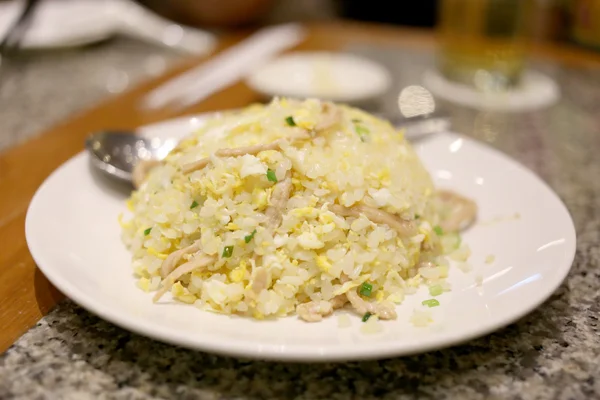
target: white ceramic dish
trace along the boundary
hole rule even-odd
[[[569,270],[574,256],[576,241],[574,227],[568,211],[556,195],[536,176],[504,155],[486,146],[454,134],[438,134],[419,143],[417,149],[439,187],[451,188],[475,199],[480,207],[479,222],[466,233],[464,240],[471,246],[473,271],[467,274],[453,268],[449,278],[454,290],[439,297],[441,306],[432,309],[435,322],[426,328],[415,328],[408,322],[413,309],[429,296],[424,288],[398,307],[398,320],[382,322],[383,332],[371,335],[362,333],[360,318],[351,314],[352,325],[347,328],[338,328],[338,317],[334,316],[320,323],[305,323],[293,317],[272,321],[258,321],[209,313],[187,305],[172,303],[152,304],[151,295],[140,291],[135,285],[128,252],[121,243],[117,215],[125,209],[125,194],[90,172],[87,154],[78,154],[54,172],[37,191],[29,207],[26,222],[26,237],[31,252],[37,264],[50,281],[75,302],[103,318],[129,330],[163,341],[196,349],[232,355],[281,360],[322,361],[382,358],[410,354],[448,346],[486,334],[510,323],[539,306],[562,282]],[[176,120],[146,127],[141,130],[144,135],[164,138],[184,135],[203,123],[203,117]],[[489,254],[496,256],[493,263],[484,262]],[[476,283],[478,275],[484,280],[480,288]]]
[[[197,29],[185,28],[159,16],[130,0],[52,0],[41,2],[34,13],[20,45],[25,49],[44,49],[67,48],[87,45],[105,40],[118,34],[130,36],[158,45],[193,54],[207,54],[213,50],[216,40],[213,34]],[[4,37],[25,6],[25,1],[21,0],[0,1],[0,37]]]
[[[382,95],[390,88],[392,81],[390,73],[381,65],[371,60],[356,55],[332,52],[303,52],[297,51],[280,56],[256,69],[246,77],[246,82],[252,89],[266,97],[282,96],[300,98],[317,98],[350,103],[355,103],[374,99]]]

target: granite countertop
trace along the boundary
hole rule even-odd
[[[600,164],[597,160],[600,136],[600,71],[567,69],[554,65],[540,66],[562,86],[562,98],[555,106],[538,111],[511,115],[472,110],[449,104],[444,105],[452,113],[454,129],[489,143],[516,158],[540,175],[561,197],[571,212],[577,228],[578,244],[574,265],[566,281],[548,301],[531,314],[507,328],[460,346],[416,356],[377,361],[336,364],[293,364],[253,361],[217,356],[166,345],[123,330],[90,314],[67,299],[15,343],[0,359],[0,398],[47,399],[260,399],[373,399],[433,398],[478,399],[600,399],[600,334],[598,324],[600,309],[600,183]],[[90,88],[89,74],[107,67],[104,58],[122,66],[129,82],[142,77],[134,62],[141,57],[154,58],[155,66],[177,60],[141,44],[120,40],[85,50],[82,54],[62,55],[63,59],[46,61],[46,67],[31,65],[22,74],[25,86],[0,108],[0,130],[4,148],[26,138],[45,125],[72,112],[82,103],[89,104],[106,95],[106,81]],[[390,52],[379,52],[401,72],[397,84],[413,83],[422,69],[431,63],[431,54],[416,52],[409,54],[395,51],[403,56],[390,59]],[[74,102],[74,87],[84,88],[87,100]],[[37,119],[30,119],[27,110],[40,110],[40,103],[45,107]],[[65,83],[59,87],[43,83],[49,79]],[[124,82],[123,74],[118,73],[112,82]],[[55,98],[51,105],[39,99]],[[38,74],[45,69],[44,79]],[[362,52],[373,50],[353,49]]]
[[[3,78],[0,87],[0,152],[10,147],[22,142],[72,114],[90,107],[102,100],[127,90],[141,80],[160,75],[183,57],[179,54],[157,47],[126,38],[119,38],[82,49],[78,48],[27,53],[15,61],[7,63],[7,70],[3,72]]]

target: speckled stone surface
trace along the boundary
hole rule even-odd
[[[123,92],[141,80],[158,75],[182,58],[180,54],[127,38],[117,38],[110,41],[83,48],[54,50],[31,52],[7,63],[3,67],[0,83],[0,152],[9,147],[24,141],[72,114],[83,110],[110,96]]]
[[[163,344],[125,331],[90,314],[69,301],[65,301],[14,344],[0,359],[0,399],[9,399],[376,399],[600,399],[600,214],[600,163],[598,157],[600,136],[600,71],[572,70],[550,65],[541,66],[561,84],[563,96],[560,102],[551,108],[530,113],[505,115],[464,109],[448,104],[442,104],[452,114],[454,129],[489,143],[514,157],[538,173],[563,199],[575,219],[578,237],[577,253],[571,273],[557,292],[537,310],[511,326],[485,337],[460,346],[416,356],[378,361],[337,364],[293,364],[261,362],[216,356]],[[431,63],[431,54],[393,51],[399,57],[382,56],[399,71],[398,86],[413,83],[419,78],[419,71]]]

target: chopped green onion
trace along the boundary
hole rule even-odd
[[[151,233],[152,228],[148,228],[144,230],[144,236],[146,236]]]
[[[419,214],[415,214],[414,218],[416,219],[420,219],[420,215]]]
[[[249,243],[253,238],[254,236],[257,232],[256,228],[251,234],[244,237],[244,239],[245,243]]]
[[[234,246],[228,246],[224,247],[222,255],[223,258],[229,258],[232,256],[233,252]]]
[[[445,254],[450,253],[459,248],[461,244],[461,236],[456,233],[448,233],[442,236],[441,241],[442,248]]]
[[[288,118],[287,116],[285,120],[287,124],[287,125],[292,126],[296,126],[296,124],[292,116],[288,116]]]
[[[199,204],[198,202],[194,200],[191,205],[190,208],[191,209],[192,209],[196,208]]]
[[[443,234],[443,230],[440,226],[436,225],[433,229],[438,236],[442,236]]]
[[[275,183],[278,182],[276,175],[274,171],[270,169],[268,169],[267,172],[267,177],[268,181],[275,182]]]
[[[365,127],[360,125],[355,125],[355,130],[358,135],[360,138],[361,142],[366,142],[367,140],[366,136],[371,132]]]
[[[361,119],[355,118],[351,120],[353,121],[351,122],[358,123],[362,122]]]
[[[368,320],[372,315],[370,312],[366,312],[362,318],[362,322],[367,322]]]
[[[429,300],[424,300],[421,304],[430,308],[435,307],[440,305],[439,301],[435,299],[427,299]]]
[[[359,293],[364,296],[369,297],[371,296],[372,289],[372,285],[367,282],[364,282],[361,286],[359,290]]]
[[[441,285],[434,285],[429,288],[429,292],[431,296],[437,296],[442,294],[443,293],[443,289]]]
[[[361,136],[367,135],[371,132],[365,127],[360,125],[355,125],[355,130],[357,134]]]

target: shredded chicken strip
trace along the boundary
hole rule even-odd
[[[146,179],[151,169],[161,164],[161,161],[157,160],[139,160],[135,165],[132,172],[132,182],[135,189],[139,189]]]
[[[413,221],[405,220],[396,215],[374,208],[361,204],[350,207],[350,208],[335,204],[328,207],[332,212],[343,217],[359,217],[362,213],[372,222],[380,224],[386,224],[403,236],[411,236],[416,233],[416,227]]]
[[[391,303],[385,302],[379,303],[366,301],[361,298],[355,289],[350,289],[346,294],[347,298],[356,312],[362,316],[368,312],[372,314],[376,315],[381,319],[396,319],[397,316],[394,305]]]
[[[287,138],[279,139],[271,143],[248,146],[236,148],[229,148],[221,149],[215,152],[215,156],[220,157],[235,157],[242,156],[247,154],[251,155],[255,155],[261,152],[271,150],[280,150],[283,145],[287,142],[298,140],[305,140],[311,138],[311,134],[307,131],[297,128],[296,132]],[[323,116],[319,122],[315,126],[314,130],[317,134],[334,126],[340,122],[342,117],[342,113],[340,109],[331,103],[326,103],[322,105]],[[183,165],[182,169],[185,174],[190,173],[203,168],[210,162],[210,157],[206,157],[200,160]]]
[[[344,296],[348,302],[349,301],[356,312],[363,317],[366,312],[377,315],[380,319],[396,319],[397,317],[394,304],[387,302],[380,303],[368,302],[362,299],[357,292],[358,288],[353,288],[344,294],[337,296],[334,300],[342,296]],[[342,273],[340,280],[343,284],[351,280],[346,274]]]
[[[218,157],[236,157],[246,155],[255,155],[264,151],[273,150],[280,150],[285,143],[290,141],[306,139],[310,138],[310,133],[303,131],[293,136],[287,138],[275,140],[276,141],[270,143],[234,148],[228,148],[217,150],[214,154]],[[186,164],[181,167],[184,174],[187,174],[203,168],[210,163],[210,157],[206,157],[197,161]]]
[[[331,303],[326,301],[312,301],[305,303],[301,304],[296,307],[296,312],[300,319],[309,322],[318,322],[322,320],[326,316],[330,315],[333,311],[333,307]]]
[[[323,118],[318,122],[314,128],[316,132],[320,132],[328,129],[334,126],[340,122],[343,115],[340,109],[331,103],[324,103],[322,106]]]
[[[200,240],[198,240],[190,245],[184,248],[178,250],[170,254],[163,262],[161,266],[161,277],[165,278],[167,274],[171,272],[179,262],[184,255],[191,254],[196,252],[200,250]]]
[[[283,212],[290,197],[293,185],[291,177],[289,175],[284,179],[276,184],[271,195],[270,204],[265,213],[267,218],[266,225],[268,229],[273,230],[277,228],[281,222]]]
[[[178,279],[182,276],[197,269],[203,268],[215,262],[216,258],[217,257],[201,254],[178,267],[165,277],[161,283],[162,287],[158,290],[152,300],[156,303],[163,295],[169,291],[176,281]]]
[[[269,282],[269,272],[263,267],[257,267],[254,272],[252,277],[251,286],[251,290],[254,295],[259,295],[263,289],[267,289]]]
[[[322,320],[326,316],[332,314],[333,310],[343,307],[348,301],[346,295],[342,294],[334,297],[329,301],[312,301],[298,305],[296,308],[296,312],[301,319],[308,322],[317,322]]]
[[[333,307],[333,309],[338,309],[343,307],[348,301],[347,296],[346,296],[343,294],[336,296],[330,300],[331,303]]]
[[[438,200],[445,204],[450,210],[447,216],[440,221],[440,226],[444,231],[453,232],[463,230],[472,224],[476,218],[478,209],[477,208],[477,204],[472,200],[462,196],[454,192],[445,190],[442,190],[437,193]]]

